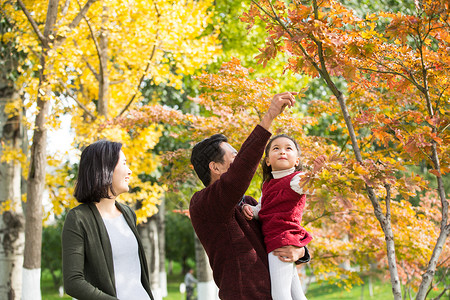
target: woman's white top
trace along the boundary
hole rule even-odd
[[[136,238],[122,214],[120,216],[113,218],[102,218],[107,229],[112,249],[116,290],[118,299],[123,300],[150,299],[141,282],[141,270],[138,249],[138,244]]]

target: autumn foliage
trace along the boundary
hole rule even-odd
[[[251,27],[257,18],[266,24],[267,42],[257,59],[263,64],[281,52],[289,57],[285,68],[294,72],[321,78],[334,96],[330,101],[319,101],[311,103],[312,112],[339,115],[337,124],[331,125],[330,132],[339,128],[348,133],[353,153],[343,144],[340,156],[346,156],[337,174],[327,175],[334,170],[328,167],[323,169],[328,178],[322,185],[337,185],[328,191],[336,199],[340,198],[353,205],[368,197],[386,238],[387,258],[395,300],[402,298],[398,275],[406,286],[417,288],[420,274],[423,280],[416,296],[422,300],[428,292],[436,266],[444,262],[448,269],[448,201],[442,177],[449,172],[449,127],[448,54],[449,44],[448,1],[416,1],[416,15],[405,15],[401,13],[382,13],[359,16],[337,1],[313,1],[309,2],[253,1],[253,7],[241,18]],[[433,176],[435,188],[431,188],[429,183],[419,176],[411,172],[411,166],[425,166]],[[423,218],[423,207],[440,207],[439,222],[434,218]],[[334,155],[314,162],[319,164],[334,163]],[[420,195],[420,203],[412,206],[410,197]],[[336,83],[345,80],[346,88],[340,88]],[[420,246],[408,243],[405,237],[409,238]],[[352,189],[344,188],[348,183]]]
[[[164,84],[180,89],[182,77],[195,72],[214,60],[220,52],[217,29],[205,31],[212,21],[211,4],[211,0],[199,1],[101,1],[95,0],[59,2],[56,15],[50,16],[49,1],[13,1],[2,1],[2,13],[14,25],[14,30],[1,38],[6,42],[14,42],[27,56],[26,61],[18,67],[19,78],[15,81],[20,93],[28,95],[22,103],[11,103],[9,110],[13,112],[23,106],[32,118],[38,113],[32,109],[38,95],[44,96],[44,100],[52,103],[51,111],[46,121],[46,127],[53,129],[59,128],[62,115],[69,114],[71,118],[71,127],[75,136],[73,148],[81,149],[93,141],[104,138],[122,142],[134,175],[131,183],[134,193],[120,199],[128,203],[139,203],[137,213],[139,223],[155,213],[165,191],[165,185],[153,183],[141,178],[142,175],[151,175],[157,168],[160,159],[151,153],[161,135],[162,127],[155,122],[134,133],[108,125],[113,123],[127,112],[141,106],[144,98],[140,91],[145,84]],[[50,213],[61,214],[66,208],[76,206],[76,201],[71,197],[74,177],[69,165],[63,163],[67,156],[48,157],[48,163],[55,171],[45,176],[54,210]],[[41,37],[49,18],[54,18],[54,25],[48,39]],[[47,80],[42,83],[32,74],[43,68]],[[47,49],[45,53],[46,65],[42,65],[39,60],[44,45]],[[29,129],[34,127],[28,120],[23,120]]]

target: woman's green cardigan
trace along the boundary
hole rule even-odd
[[[65,221],[62,234],[62,247],[64,288],[67,294],[79,300],[110,300],[117,299],[116,294],[112,251],[108,233],[98,209],[94,203],[84,203],[70,210]],[[116,202],[116,206],[122,213],[127,223],[136,237],[138,244],[141,269],[141,282],[152,300],[154,300],[150,289],[148,268],[143,247],[136,228],[136,216],[134,212],[130,207]]]

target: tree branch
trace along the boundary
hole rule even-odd
[[[68,11],[70,4],[70,0],[65,0],[65,2],[61,10],[61,15],[64,16],[60,18],[57,22],[56,26],[59,27],[64,21]]]
[[[137,86],[137,90],[135,94],[133,95],[129,101],[115,119],[120,117],[124,112],[128,110],[128,109],[131,105],[137,96],[138,93],[141,85],[146,76],[151,65],[151,61],[156,51],[156,43],[153,47],[152,52],[149,59],[146,67],[141,77]]]
[[[92,5],[99,0],[88,0],[85,5],[81,8],[81,6],[78,0],[77,1],[77,2],[80,8],[80,12],[79,12],[68,26],[71,30],[75,28],[86,15],[87,12]]]
[[[31,25],[37,36],[41,42],[41,43],[44,47],[48,48],[48,41],[47,39],[39,29],[38,25],[31,15],[30,13],[25,6],[22,0],[17,0],[17,2],[21,8]]]
[[[148,61],[147,65],[141,77],[137,86],[137,89],[135,93],[131,98],[129,101],[122,110],[114,119],[118,118],[126,111],[127,111],[135,99],[145,78],[151,65],[151,62],[156,52],[157,47],[157,42],[159,35],[159,28],[158,28],[155,35],[155,42],[149,58]],[[159,11],[158,7],[156,3],[154,3],[154,7],[157,14],[157,18],[159,22],[159,20],[161,15]]]
[[[386,184],[385,186],[386,192],[386,196],[385,200],[386,200],[386,218],[390,223],[391,215],[391,210],[390,206],[391,196],[390,185]]]
[[[54,26],[56,23],[57,16],[59,3],[59,0],[49,0],[48,2],[48,6],[44,30],[44,36],[48,42],[51,42],[54,38]]]
[[[88,18],[84,15],[82,16],[88,26],[92,39],[94,43],[95,47],[98,57],[100,57],[101,56],[100,51],[100,47],[98,42],[95,36],[94,30],[93,29]],[[87,63],[88,67],[92,72],[98,81],[100,81],[100,77],[99,75],[89,63]],[[102,62],[101,58],[100,60],[99,58],[100,68],[101,69],[103,69]]]
[[[323,71],[314,60],[307,52],[303,46],[300,42],[301,41],[296,41],[295,43],[299,48],[305,57],[318,72],[323,79],[324,77]],[[273,16],[269,13],[254,0],[252,0],[252,4],[253,3],[268,16],[273,20],[283,27],[283,28],[289,35],[293,39],[294,35],[281,20],[277,19],[277,16]]]
[[[87,57],[86,57],[83,52],[82,58],[88,68],[92,73],[97,81],[100,81],[99,74],[95,71],[94,67],[90,64]],[[75,39],[74,42],[73,40],[74,45],[78,47],[78,44]]]
[[[80,12],[79,12],[68,26],[69,30],[73,30],[85,16],[91,5],[100,0],[88,0],[85,5],[81,8],[81,6],[78,0],[77,1],[78,5],[80,9]],[[56,38],[55,45],[56,43],[58,47],[60,45],[65,41],[66,37],[67,36],[57,36]]]
[[[268,16],[276,22],[278,22],[278,20],[264,9],[261,5],[254,0],[252,0],[252,4],[253,3]]]
[[[85,113],[89,115],[94,121],[96,118],[88,109],[85,105],[80,102],[74,94],[71,89],[69,89],[65,82],[61,79],[59,78],[58,80],[60,84],[64,87],[67,92],[71,97]]]

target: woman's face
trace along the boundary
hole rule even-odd
[[[132,173],[127,164],[126,158],[123,152],[121,150],[118,162],[114,170],[113,174],[112,183],[112,187],[117,196],[118,195],[125,192],[128,192],[129,188],[128,186],[130,178],[131,173]]]

